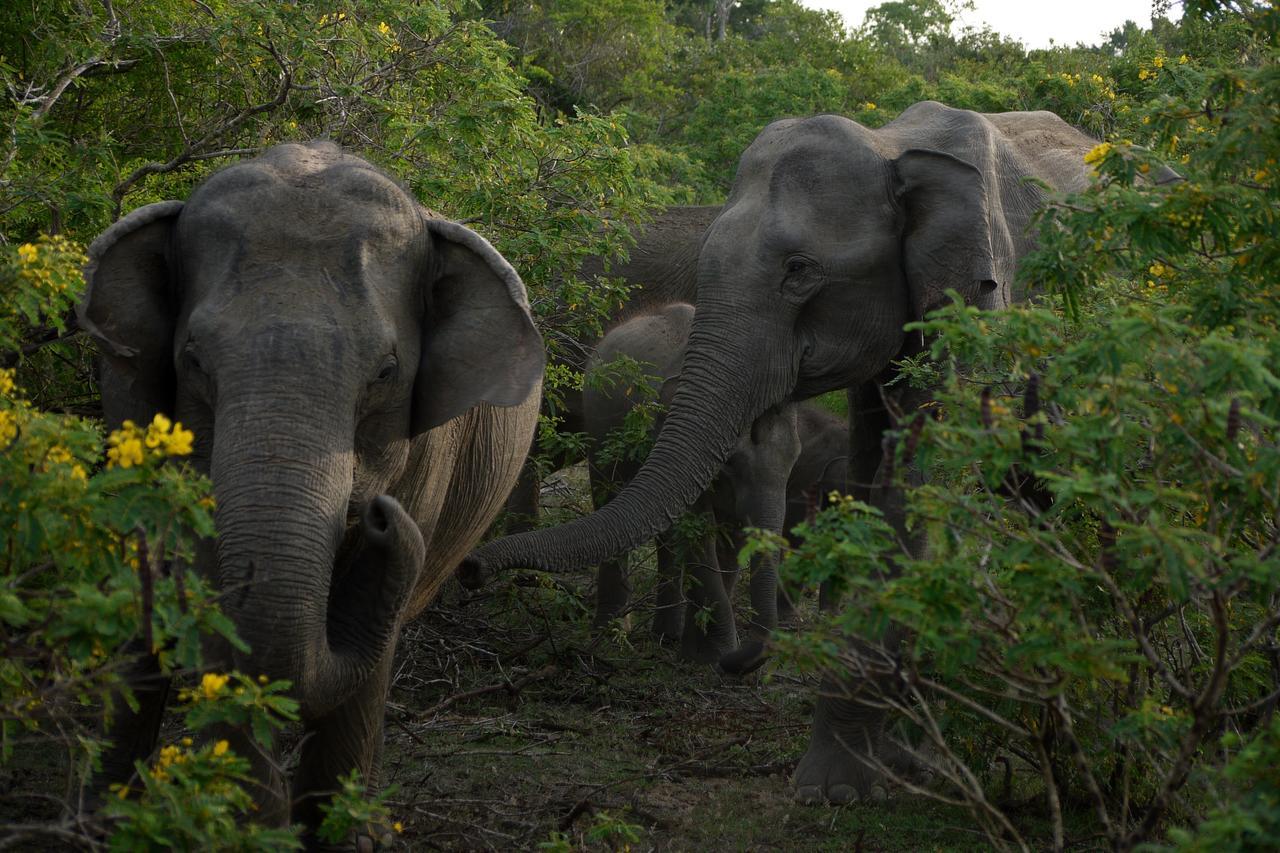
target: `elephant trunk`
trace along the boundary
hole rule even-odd
[[[364,508],[358,546],[340,576],[335,576],[335,560],[344,536],[353,480],[352,442],[335,438],[354,434],[317,415],[314,421],[332,428],[306,436],[276,432],[235,404],[219,408],[211,468],[218,505],[217,582],[223,594],[223,606],[251,651],[235,662],[244,673],[291,681],[304,719],[322,716],[360,688],[393,643],[403,609],[422,566],[424,549],[420,531],[392,497],[376,497]]]
[[[468,556],[458,574],[465,585],[477,586],[494,572],[518,566],[547,570],[583,569],[643,543],[669,528],[682,512],[705,491],[737,443],[741,430],[766,408],[788,396],[794,386],[797,366],[787,353],[760,353],[759,331],[749,338],[747,326],[720,319],[708,320],[707,316],[726,316],[702,304],[695,317],[677,391],[656,442],[643,467],[621,492],[595,513],[558,527],[523,533],[492,541]]]

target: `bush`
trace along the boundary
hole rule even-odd
[[[900,734],[929,744],[923,754],[946,783],[932,794],[965,801],[996,846],[1030,846],[1015,806],[1027,796],[1048,806],[1055,850],[1064,848],[1072,804],[1116,850],[1161,840],[1167,827],[1195,827],[1169,836],[1191,850],[1219,843],[1265,846],[1280,818],[1274,785],[1275,705],[1280,695],[1280,433],[1280,336],[1275,334],[1280,262],[1276,226],[1279,85],[1273,40],[1280,11],[1250,8],[1244,16],[1256,40],[1270,45],[1259,67],[1208,69],[1166,58],[1149,66],[1159,89],[1141,113],[1150,151],[1124,140],[1101,144],[1085,158],[1097,174],[1089,191],[1053,203],[1042,222],[1040,249],[1021,270],[1031,285],[1051,294],[1039,303],[991,314],[957,304],[933,314],[920,326],[933,341],[931,357],[902,365],[903,380],[934,390],[936,406],[902,414],[885,453],[899,487],[914,465],[931,474],[928,484],[907,491],[911,528],[929,542],[923,557],[902,556],[895,533],[871,507],[846,499],[822,513],[783,567],[793,582],[837,581],[850,593],[842,612],[809,635],[780,641],[807,666],[863,677],[898,717]],[[1188,179],[1165,187],[1143,180],[1161,167],[1152,152],[1173,158]],[[901,648],[841,638],[882,636],[889,623],[906,630]],[[1001,786],[992,758],[1006,767]]]

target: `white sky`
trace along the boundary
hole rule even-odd
[[[961,13],[952,29],[957,35],[966,24],[979,29],[986,23],[996,32],[1020,41],[1028,48],[1047,48],[1051,38],[1057,46],[1073,46],[1079,42],[1091,45],[1100,44],[1111,31],[1122,26],[1126,20],[1132,20],[1144,28],[1150,28],[1151,0],[975,0],[975,11]],[[884,0],[801,0],[802,4],[811,8],[832,9],[841,13],[850,28],[860,26],[866,11]],[[1180,3],[1176,3],[1167,16],[1175,19],[1180,16]]]

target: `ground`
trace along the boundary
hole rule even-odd
[[[707,667],[681,663],[673,650],[650,641],[641,606],[635,611],[633,629],[595,637],[586,629],[590,584],[587,576],[555,580],[519,575],[475,596],[452,587],[433,608],[405,630],[389,713],[383,782],[396,787],[390,798],[393,816],[404,824],[400,842],[412,849],[604,849],[628,846],[634,850],[781,849],[794,850],[944,850],[989,849],[965,812],[915,797],[839,808],[804,806],[792,801],[788,780],[806,744],[814,685],[777,663],[745,679],[724,678]]]

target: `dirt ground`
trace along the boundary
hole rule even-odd
[[[518,575],[474,596],[453,587],[404,633],[388,720],[383,782],[396,786],[390,800],[394,818],[403,822],[402,844],[410,849],[855,850],[944,850],[989,849],[964,812],[911,796],[839,808],[800,805],[791,798],[788,782],[808,737],[813,685],[777,663],[743,680],[721,676],[708,667],[681,663],[674,651],[650,640],[643,599],[632,618],[634,627],[601,637],[588,631],[591,582],[587,576],[552,579]]]

